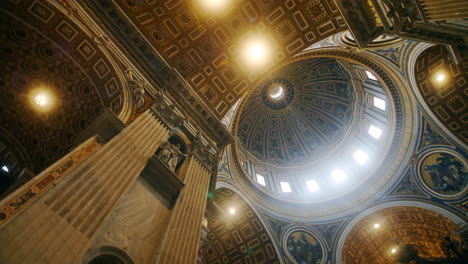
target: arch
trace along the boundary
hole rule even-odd
[[[445,128],[446,126],[434,113],[427,103],[420,91],[418,83],[416,79],[416,74],[415,70],[417,61],[421,54],[435,45],[428,43],[418,43],[412,50],[409,54],[407,60],[406,77],[410,84],[411,90],[417,100],[419,104],[423,109],[425,113],[429,116],[432,121],[436,123],[437,127]],[[442,130],[438,131],[447,136],[457,144],[461,146],[462,148],[467,149],[468,145],[466,144],[449,129],[444,129]]]
[[[132,264],[134,263],[130,256],[128,255],[122,250],[115,247],[105,246],[103,247],[90,249],[85,255],[82,259],[81,264]]]
[[[0,50],[3,65],[5,69],[2,74],[0,101],[4,107],[0,109],[1,126],[12,133],[22,143],[31,161],[30,171],[38,173],[70,151],[73,146],[73,140],[107,108],[111,108],[115,114],[128,119],[128,111],[133,103],[128,94],[126,81],[110,50],[98,40],[104,36],[97,37],[81,24],[76,16],[69,16],[67,11],[57,5],[34,1],[21,1],[21,6],[5,5],[0,8],[2,24],[0,30],[7,38],[6,46]],[[35,90],[48,93],[55,106],[47,112],[38,111],[34,100],[37,95],[33,93]]]
[[[376,205],[365,210],[350,220],[341,232],[341,234],[337,241],[336,246],[335,252],[334,256],[337,264],[343,263],[343,252],[345,243],[349,235],[355,226],[359,224],[362,220],[371,215],[385,209],[390,208],[402,207],[415,208],[419,208],[433,212],[445,217],[459,227],[466,226],[466,221],[449,211],[443,208],[436,205],[424,202],[418,201],[403,200],[399,201],[394,201],[386,202]]]

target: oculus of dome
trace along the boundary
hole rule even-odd
[[[268,94],[270,99],[274,101],[279,101],[283,99],[285,94],[285,90],[282,85],[283,84],[274,84],[268,88]]]
[[[284,108],[290,104],[293,99],[294,95],[294,89],[292,84],[289,80],[282,78],[275,78],[264,83],[261,89],[261,94],[263,103],[270,108],[275,110],[279,110]]]

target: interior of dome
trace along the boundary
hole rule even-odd
[[[291,166],[306,163],[311,160],[328,154],[335,145],[342,140],[351,125],[353,118],[353,111],[358,95],[354,88],[349,75],[343,66],[336,59],[328,58],[314,58],[291,63],[272,73],[250,94],[241,114],[238,132],[239,140],[244,148],[257,159],[271,165]],[[282,98],[273,98],[272,94],[284,97]]]
[[[12,0],[0,2],[0,262],[10,264],[91,263],[168,264],[468,264],[468,4],[466,0]]]
[[[239,143],[236,147],[236,156],[242,165],[241,175],[245,175],[254,190],[285,201],[309,204],[315,204],[333,200],[351,193],[374,177],[379,177],[375,172],[381,161],[385,158],[388,147],[394,139],[392,129],[393,109],[391,95],[387,89],[369,69],[349,60],[330,57],[313,57],[294,60],[276,69],[267,75],[252,92],[243,99],[237,111],[239,119],[236,129]],[[272,97],[271,93],[281,95],[281,99]]]

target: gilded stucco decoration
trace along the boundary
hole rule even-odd
[[[215,212],[209,220],[208,226],[209,230],[208,239],[212,242],[210,247],[205,256],[207,263],[211,264],[232,263],[263,263],[280,264],[279,257],[276,252],[272,241],[260,219],[245,201],[237,194],[233,191],[225,188],[216,189],[215,202]],[[234,208],[237,214],[230,214],[229,209]]]
[[[0,125],[12,133],[19,140],[30,156],[31,162],[31,171],[38,173],[72,149],[72,140],[91,123],[106,108],[110,108],[115,114],[119,114],[124,104],[123,89],[112,63],[101,50],[98,44],[78,26],[52,5],[44,1],[26,1],[6,1],[0,9],[0,34],[5,41],[0,49],[0,59],[2,66],[2,76],[0,80],[0,100],[2,104]],[[29,99],[29,91],[38,87],[49,89],[56,97],[56,104],[50,112],[40,114],[32,108]]]
[[[230,108],[257,80],[259,75],[247,71],[238,65],[236,51],[239,39],[248,31],[257,31],[265,33],[271,33],[278,48],[274,62],[277,63],[301,51],[312,43],[345,29],[346,25],[333,0],[293,1],[279,1],[275,0],[257,1],[231,1],[227,16],[212,16],[196,5],[196,1],[167,1],[119,0],[118,4],[152,45],[157,49],[165,60],[181,74],[184,78],[203,98],[218,117],[222,117]]]
[[[396,248],[400,245],[409,244],[415,245],[422,257],[431,258],[440,258],[445,257],[443,249],[443,243],[447,236],[458,241],[456,233],[460,226],[443,215],[437,212],[422,208],[406,206],[398,206],[380,210],[366,217],[356,224],[348,235],[343,248],[342,263],[353,264],[369,263],[382,264],[386,264],[395,260],[392,256],[392,249]],[[376,223],[380,224],[378,228],[374,227]]]
[[[468,144],[468,129],[467,131],[468,122],[466,113],[468,105],[468,97],[466,96],[468,92],[468,59],[464,59],[458,64],[453,63],[446,48],[442,46],[434,46],[427,49],[420,54],[415,65],[415,76],[417,85],[420,93],[424,101],[435,116],[444,125],[465,144]],[[445,76],[443,81],[437,81],[436,76],[442,74]]]

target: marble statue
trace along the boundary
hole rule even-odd
[[[169,142],[164,142],[161,146],[158,154],[158,158],[164,163],[165,163],[170,170],[174,172],[179,161],[183,156],[185,156],[180,150],[180,144],[176,144],[176,145],[172,144]]]

